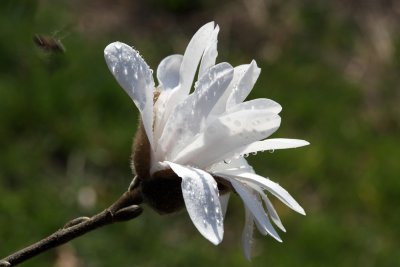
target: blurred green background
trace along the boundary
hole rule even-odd
[[[97,213],[114,201],[128,186],[132,178],[129,167],[131,143],[137,124],[137,110],[109,72],[103,58],[103,49],[108,43],[118,40],[135,46],[154,70],[163,57],[175,53],[182,53],[194,32],[206,22],[213,20],[221,26],[218,62],[227,61],[235,65],[247,63],[255,59],[263,71],[250,98],[265,97],[279,102],[283,107],[281,128],[272,136],[305,139],[311,142],[310,147],[259,154],[249,159],[258,173],[280,183],[294,196],[307,212],[306,218],[296,214],[276,200],[276,206],[288,233],[282,233],[283,244],[256,234],[252,263],[246,262],[240,246],[241,231],[244,223],[243,205],[238,197],[233,197],[228,210],[223,244],[216,247],[201,237],[185,212],[162,217],[146,207],[142,216],[131,222],[108,226],[26,262],[21,266],[54,266],[58,267],[103,266],[399,266],[400,236],[400,72],[400,3],[396,1],[329,1],[307,0],[300,1],[258,0],[215,1],[207,0],[95,1],[5,0],[0,5],[0,258],[49,234],[72,218]],[[64,54],[46,53],[36,46],[32,39],[35,33],[61,39],[66,49]]]

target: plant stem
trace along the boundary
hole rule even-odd
[[[69,222],[62,228],[45,238],[6,257],[0,261],[0,267],[14,266],[40,254],[50,249],[57,247],[91,231],[106,225],[118,222],[127,221],[138,217],[143,211],[141,207],[136,205],[142,203],[142,199],[138,191],[134,189],[126,192],[114,203],[108,208],[90,218],[86,217],[80,217]]]

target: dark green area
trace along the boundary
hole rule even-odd
[[[144,214],[134,221],[105,227],[29,261],[21,266],[381,266],[395,266],[398,262],[400,227],[400,130],[399,91],[400,39],[398,18],[389,12],[391,3],[352,7],[356,1],[331,3],[316,1],[271,1],[258,13],[241,1],[221,1],[220,6],[210,1],[154,1],[140,3],[99,1],[91,5],[73,1],[1,1],[0,9],[0,258],[51,233],[73,218],[97,213],[114,201],[128,186],[132,177],[129,167],[131,143],[137,124],[137,110],[109,72],[103,58],[103,49],[110,42],[120,40],[135,46],[154,70],[161,59],[169,54],[182,52],[195,30],[208,21],[215,20],[221,27],[218,62],[227,61],[236,65],[247,63],[254,58],[263,71],[250,98],[270,98],[283,105],[281,129],[272,136],[305,139],[312,143],[306,148],[263,153],[249,158],[258,173],[280,183],[297,199],[307,212],[307,217],[297,215],[276,200],[276,207],[287,230],[282,244],[256,234],[252,263],[245,261],[240,245],[241,232],[244,221],[242,202],[235,196],[231,201],[225,223],[225,238],[217,248],[200,236],[185,212],[162,217],[145,207]],[[32,38],[36,33],[60,39],[66,48],[66,54],[48,53],[36,46]],[[83,206],[77,199],[85,193],[97,195],[93,205]],[[71,264],[78,260],[76,265],[59,265],[62,256]],[[384,30],[390,38],[379,37]],[[379,26],[377,33],[370,27]]]

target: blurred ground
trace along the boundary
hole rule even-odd
[[[246,262],[240,247],[241,230],[244,222],[242,203],[236,197],[230,204],[227,215],[224,242],[216,248],[200,236],[185,212],[162,218],[147,208],[140,219],[127,223],[106,227],[29,261],[24,266],[235,266],[397,266],[400,230],[400,163],[400,81],[400,3],[396,1],[304,1],[252,0],[220,1],[203,0],[99,1],[45,1],[22,0],[0,2],[0,237],[0,257],[41,238],[58,228],[71,218],[96,213],[112,202],[129,184],[131,177],[129,166],[131,140],[136,128],[137,112],[130,100],[115,82],[103,60],[103,49],[110,42],[119,40],[135,46],[154,70],[163,57],[173,53],[182,53],[193,33],[204,23],[214,20],[221,26],[218,61],[228,61],[235,65],[247,63],[255,59],[263,70],[250,98],[269,97],[283,105],[282,126],[274,136],[307,139],[312,146],[300,149],[260,154],[250,160],[258,172],[280,183],[300,202],[307,212],[307,217],[298,216],[277,202],[277,208],[288,233],[282,235],[283,243],[257,235],[253,263]],[[32,38],[37,33],[60,38],[66,49],[66,54],[45,53],[34,45]]]

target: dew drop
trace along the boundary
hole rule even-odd
[[[124,74],[127,75],[128,73],[128,72],[127,68],[124,68]]]
[[[121,49],[122,45],[121,47],[121,43],[117,42],[115,45],[116,50],[117,49]]]
[[[246,153],[245,155],[244,153],[244,158],[246,158],[250,155]]]
[[[253,152],[252,155],[257,155],[257,152]]]
[[[207,215],[208,213],[208,208],[206,206],[204,209],[205,214]]]
[[[229,159],[227,159],[225,160],[224,161],[225,164],[230,164],[231,162],[231,160]]]
[[[269,153],[274,153],[274,149],[270,149],[272,150],[269,150]]]

